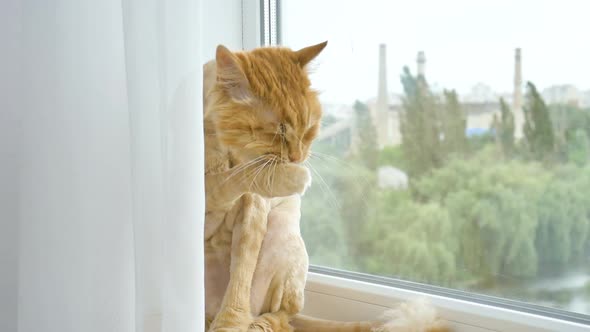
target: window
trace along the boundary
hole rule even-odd
[[[445,291],[480,300],[498,301],[588,323],[590,318],[590,67],[590,45],[586,41],[590,25],[586,1],[472,1],[464,0],[432,1],[338,1],[280,0],[280,43],[296,48],[327,40],[329,45],[317,61],[311,81],[320,92],[324,111],[323,128],[310,161],[314,175],[314,184],[304,197],[301,228],[314,269],[328,268],[363,273],[362,277],[382,281],[386,277],[429,285],[433,291]]]

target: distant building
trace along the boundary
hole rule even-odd
[[[462,102],[461,105],[464,111],[467,115],[467,121],[466,132],[467,136],[474,136],[486,133],[490,130],[494,115],[500,113],[500,106],[497,98],[495,101],[466,102]]]
[[[332,104],[322,104],[322,111],[325,116],[330,116],[335,118],[339,120],[344,119],[350,119],[353,115],[354,111],[352,105]]]
[[[388,103],[386,108],[378,107],[378,99],[374,98],[368,100],[367,105],[372,112],[373,120],[376,128],[379,126],[382,132],[381,136],[378,136],[379,142],[379,147],[381,148],[389,146],[395,146],[401,144],[400,116],[403,109],[403,103],[401,95],[393,93],[388,93],[387,96]],[[375,121],[378,119],[373,114],[382,114],[379,118],[382,121]]]
[[[582,92],[578,90],[575,86],[571,85],[553,85],[543,90],[541,94],[546,104],[560,104],[576,106],[580,106],[584,101],[584,97]]]
[[[468,94],[461,96],[461,102],[472,103],[497,103],[499,98],[497,93],[489,86],[485,84],[480,82],[473,86]]]
[[[400,170],[396,168],[389,166],[383,166],[378,168],[377,174],[378,182],[378,186],[383,189],[391,189],[402,190],[407,189],[408,185],[408,178],[407,174]]]
[[[473,86],[470,92],[460,97],[460,102],[463,109],[467,116],[467,121],[466,134],[468,137],[481,135],[489,132],[490,126],[494,116],[499,110],[499,96],[491,87],[483,83],[478,83]]]

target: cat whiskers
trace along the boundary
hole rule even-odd
[[[228,181],[236,175],[243,172],[247,171],[248,167],[254,166],[262,161],[263,161],[265,156],[260,156],[258,157],[253,159],[245,163],[243,163],[231,169],[232,173],[219,185],[221,185]]]
[[[272,194],[274,186],[274,180],[276,172],[277,165],[279,164],[279,158],[275,157],[274,156],[273,162],[270,167],[271,167],[271,170],[269,178],[269,192]]]
[[[257,166],[257,170],[253,177],[249,187],[250,192],[252,188],[252,185],[256,185],[255,184],[256,179],[260,174],[273,159],[274,161],[274,157],[267,159],[265,163],[258,167]],[[261,189],[263,188],[257,187],[257,189]],[[265,157],[268,157],[268,155],[265,155]]]
[[[324,186],[320,186],[321,189],[324,194],[324,195],[328,194],[327,196],[331,198],[331,203],[333,207],[339,210],[341,207],[341,205],[339,201],[332,191],[327,183],[321,175],[313,166],[310,162],[306,160],[304,163],[306,165],[312,170],[312,172],[318,176],[321,182],[320,183]]]
[[[261,170],[267,161],[266,156],[263,155],[263,156],[258,157],[260,158],[254,168],[247,170],[245,170],[239,180],[240,183],[247,181],[253,177],[253,175]]]
[[[315,160],[320,161],[327,163],[328,161],[337,163],[341,166],[345,167],[349,170],[353,171],[356,169],[348,163],[338,158],[331,155],[319,152],[310,151],[310,157]],[[367,187],[367,188],[372,186],[364,177],[353,176],[352,178],[354,182],[354,186],[356,187],[356,190],[362,190],[363,186]],[[366,199],[362,195],[362,201],[366,207],[370,206]],[[363,181],[359,183],[359,177]]]

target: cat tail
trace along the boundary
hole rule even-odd
[[[445,322],[438,317],[435,308],[425,301],[419,300],[411,302],[399,304],[396,308],[388,310],[382,315],[382,319],[377,321],[343,322],[324,320],[302,315],[296,315],[291,322],[296,332],[446,332],[450,331]]]

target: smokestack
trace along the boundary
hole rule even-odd
[[[386,60],[386,44],[379,44],[379,66],[378,89],[378,96],[377,105],[383,105],[387,106],[388,101],[387,100],[387,80],[386,75],[387,77]]]
[[[516,112],[521,110],[522,106],[522,79],[521,56],[521,49],[516,47],[515,52],[515,57],[514,80],[513,104],[513,111]]]
[[[519,139],[523,137],[523,128],[525,120],[525,116],[523,111],[522,80],[521,53],[521,49],[516,47],[515,51],[514,74],[514,89],[513,94],[512,109],[514,116],[515,130],[514,134],[515,138]]]
[[[388,117],[388,96],[387,83],[386,52],[386,44],[379,44],[379,63],[378,86],[378,93],[374,119],[378,137],[378,144],[380,148],[384,147],[387,143]]]
[[[425,65],[426,61],[425,54],[423,51],[419,51],[417,57],[417,75],[422,77],[425,78]]]

